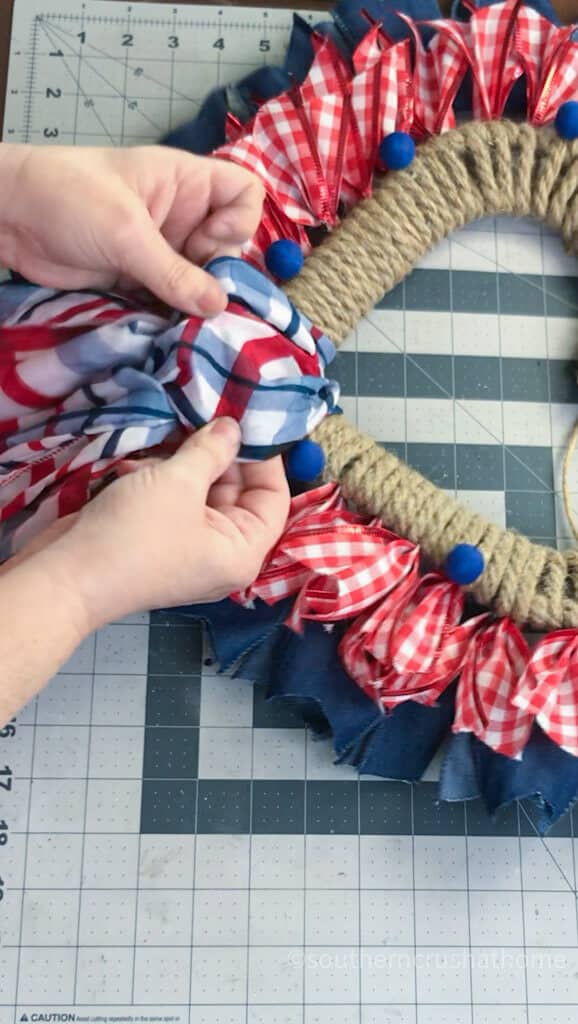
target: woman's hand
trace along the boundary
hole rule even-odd
[[[124,149],[53,147],[1,144],[0,149],[0,263],[40,285],[71,290],[93,287],[102,290],[143,285],[167,304],[191,315],[213,315],[225,308],[225,297],[217,282],[197,265],[220,253],[233,252],[255,233],[261,214],[264,188],[249,172],[227,161],[202,157],[159,146]]]
[[[170,458],[135,461],[129,470],[76,515],[58,522],[3,567],[0,577],[0,664],[0,725],[9,719],[56,673],[75,648],[92,630],[136,610],[218,600],[249,584],[257,575],[266,555],[284,529],[289,507],[289,491],[281,459],[255,464],[232,464],[239,447],[239,426],[232,420],[220,419],[191,436]]]
[[[134,460],[132,469],[98,495],[82,511],[48,535],[48,545],[39,540],[40,551],[58,561],[60,575],[68,573],[71,588],[75,589],[89,631],[133,611],[180,604],[219,600],[255,579],[266,555],[283,530],[289,507],[289,492],[281,458],[261,463],[233,464],[241,436],[236,421],[220,418],[190,437],[171,458]]]

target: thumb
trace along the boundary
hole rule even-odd
[[[179,449],[164,465],[172,471],[176,470],[180,473],[186,473],[187,477],[193,478],[206,495],[214,483],[221,478],[232,463],[239,449],[241,438],[240,426],[233,418],[224,417],[215,420],[188,438]]]
[[[215,278],[176,252],[166,240],[150,218],[144,217],[122,252],[120,270],[137,280],[168,305],[190,315],[213,316],[226,309],[227,298]]]

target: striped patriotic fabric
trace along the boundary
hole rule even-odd
[[[226,311],[211,320],[188,317],[152,306],[141,308],[126,299],[94,293],[65,293],[12,283],[0,287],[0,560],[5,560],[40,530],[58,518],[79,509],[122,460],[158,446],[219,416],[233,416],[242,427],[241,459],[265,459],[307,435],[338,402],[338,385],[323,376],[335,350],[332,343],[307,321],[272,282],[245,261],[225,258],[213,261],[207,269],[219,279],[229,299]]]

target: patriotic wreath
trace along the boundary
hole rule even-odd
[[[270,96],[255,94],[256,79],[233,91],[236,114],[221,103],[222,123],[210,126],[217,153],[260,174],[267,192],[262,223],[240,260],[220,259],[209,266],[230,296],[226,313],[205,323],[114,296],[62,294],[16,282],[0,288],[0,560],[8,557],[51,520],[81,507],[123,459],[222,414],[234,415],[242,425],[242,458],[265,458],[282,450],[294,477],[316,477],[322,468],[325,482],[295,495],[285,532],[250,588],[224,602],[182,610],[207,623],[220,669],[266,684],[270,698],[290,701],[316,731],[332,733],[338,760],[387,779],[418,780],[449,735],[440,786],[441,799],[459,800],[483,796],[491,812],[517,798],[535,798],[543,831],[559,818],[578,795],[578,554],[539,546],[472,513],[357,430],[338,412],[338,386],[324,375],[335,349],[360,319],[438,241],[481,215],[531,215],[556,228],[569,248],[578,249],[578,31],[555,23],[553,13],[516,0],[472,6],[453,19],[413,17],[413,3],[371,0],[369,13],[347,3],[332,25],[311,29],[297,18],[294,35],[301,42],[301,74],[281,70],[267,79]],[[198,149],[201,119],[168,142]]]

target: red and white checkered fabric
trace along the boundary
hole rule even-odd
[[[303,226],[287,217],[282,210],[274,201],[270,195],[266,195],[264,200],[262,217],[256,233],[244,249],[244,258],[261,269],[263,265],[263,255],[267,250],[270,244],[281,239],[289,239],[297,243],[306,257],[312,248],[307,234]]]
[[[436,67],[441,110],[446,111],[453,103],[465,74],[469,69],[472,79],[472,112],[475,119],[488,119],[500,117],[515,80],[522,75],[523,69],[514,49],[514,33],[516,20],[520,7],[520,0],[507,0],[501,4],[494,4],[476,11],[468,23],[440,20],[430,23],[438,32],[430,47]]]
[[[453,727],[454,732],[470,732],[496,752],[512,758],[519,758],[529,738],[533,723],[533,715],[516,705],[513,700],[529,659],[529,648],[517,627],[507,618],[489,624],[473,638],[463,665],[457,692],[455,717]]]
[[[233,117],[227,121],[228,142],[216,155],[238,162],[260,176],[269,194],[269,209],[264,216],[264,224],[245,250],[251,259],[261,264],[266,247],[278,237],[293,238],[307,251],[311,247],[303,227],[324,224],[332,228],[342,213],[371,192],[373,172],[378,168],[378,146],[385,135],[394,130],[409,131],[417,140],[455,126],[454,101],[466,75],[471,76],[473,118],[500,118],[515,82],[525,74],[528,94],[528,119],[537,125],[553,120],[560,104],[578,93],[578,39],[572,25],[561,29],[520,0],[506,0],[473,10],[469,22],[444,19],[418,23],[403,13],[399,15],[409,28],[412,38],[394,42],[373,22],[354,52],[351,67],[330,38],[313,34],[314,59],[304,82],[280,97],[264,103],[251,122],[243,128]],[[281,235],[272,210],[278,210],[281,222],[293,222],[297,229]],[[434,37],[426,47],[420,31],[425,24],[434,30]]]
[[[358,197],[370,195],[373,174],[378,162],[379,145],[385,136],[396,130],[410,131],[413,119],[413,99],[411,57],[409,39],[384,48],[380,44],[379,26],[374,26],[356,49],[354,56],[355,74],[351,83],[352,118],[360,145],[348,147],[345,160],[344,180]]]
[[[340,654],[349,675],[386,711],[409,699],[432,706],[457,675],[465,657],[472,637],[480,627],[486,616],[479,616],[461,624],[464,600],[459,587],[437,574],[431,574],[417,581],[417,563],[415,574],[397,589],[368,616],[354,622],[340,644]]]
[[[344,96],[342,92],[315,96],[306,105],[300,89],[296,88],[262,106],[253,120],[250,134],[220,149],[217,154],[231,159],[257,174],[285,215],[300,224],[309,225],[324,223],[331,225],[335,223],[339,194],[340,176],[334,168],[345,148],[340,140],[345,138],[348,128],[348,118],[344,116]]]
[[[578,90],[578,39],[575,28],[568,26],[550,34],[545,45],[540,77],[536,95],[530,107],[530,118],[533,124],[545,124],[554,119],[561,104],[576,97]]]
[[[470,45],[473,80],[473,109],[474,117],[487,119],[498,118],[502,115],[508,97],[515,82],[524,72],[515,50],[514,41],[515,37],[514,30],[523,0],[507,0],[507,2],[482,8],[470,22]]]
[[[420,582],[396,625],[391,645],[391,658],[393,666],[399,673],[428,672],[439,655],[443,642],[453,628],[459,624],[464,610],[464,595],[460,587],[437,574],[432,573],[425,576]]]
[[[390,667],[390,641],[397,619],[419,582],[419,561],[417,548],[415,556],[403,580],[382,599],[376,607],[363,615],[356,618],[342,638],[339,653],[344,665],[351,676],[374,700],[378,701],[378,688],[383,675]]]
[[[440,20],[428,23],[437,33],[429,44],[429,52],[435,75],[435,103],[439,109],[438,119],[452,108],[460,85],[469,67],[467,41],[468,26],[461,23]]]
[[[435,52],[429,47],[424,46],[421,34],[416,23],[406,15],[399,11],[399,16],[406,24],[412,35],[415,55],[411,88],[413,123],[409,130],[418,140],[429,135],[443,132],[455,126],[455,115],[450,101],[445,92],[442,101],[443,79],[440,83]]]
[[[297,592],[310,574],[310,570],[295,562],[282,549],[281,542],[288,538],[294,537],[297,533],[317,528],[319,522],[326,513],[330,514],[336,524],[342,521],[349,521],[346,504],[339,488],[336,484],[327,484],[292,498],[288,519],[282,538],[271,551],[266,559],[256,580],[244,590],[231,595],[233,599],[249,607],[255,599],[260,599],[269,604],[273,604]]]
[[[546,55],[552,44],[552,40],[559,35],[559,29],[548,21],[543,18],[532,8],[524,6],[519,13],[514,40],[514,48],[524,72],[528,110],[528,119],[535,123],[539,123],[538,107]]]
[[[314,58],[310,69],[300,88],[303,101],[306,105],[314,98],[322,98],[329,94],[341,92],[346,93],[351,75],[347,62],[331,38],[322,36],[314,31],[311,38]]]
[[[286,625],[299,632],[307,618],[324,624],[352,619],[339,644],[339,656],[350,677],[386,712],[409,700],[433,706],[447,687],[459,677],[453,732],[470,732],[496,752],[512,758],[521,757],[535,722],[561,747],[578,757],[578,630],[557,631],[540,642],[532,653],[517,627],[507,617],[493,622],[487,612],[462,622],[465,600],[462,589],[437,572],[419,577],[419,548],[349,509],[337,485],[328,484],[293,498],[285,532],[269,555],[256,581],[243,592],[231,596],[248,606],[257,598],[271,604],[296,594]]]
[[[334,622],[353,617],[371,607],[399,584],[411,570],[417,556],[417,550],[407,542],[394,538],[380,526],[347,524],[340,527],[337,535],[333,525],[298,537],[282,547],[294,558],[309,569],[311,574],[298,595],[287,624],[299,632],[305,619],[321,622]]]
[[[534,717],[542,729],[554,743],[574,756],[578,756],[578,630],[568,629],[553,632],[542,639],[536,646],[521,678],[514,699],[514,705],[529,716]]]
[[[373,606],[399,584],[409,572],[415,571],[418,552],[414,545],[400,540],[379,524],[350,511],[336,485],[326,485],[293,499],[285,532],[268,557],[257,579],[243,592],[232,596],[246,605],[257,598],[271,604],[296,593],[297,597],[287,623],[293,630],[300,631],[305,618],[328,623],[350,618]]]

